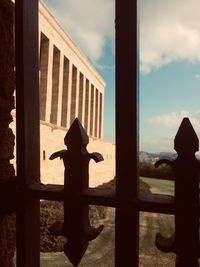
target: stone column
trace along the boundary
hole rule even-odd
[[[85,112],[84,112],[85,114],[84,123],[87,134],[89,135],[90,131],[90,119],[89,121],[90,115],[90,100],[91,96],[90,91],[90,83],[88,79],[86,79],[85,86]]]
[[[63,75],[63,82],[62,97],[62,103],[61,120],[61,126],[66,127],[67,127],[67,118],[68,108],[69,90],[69,61],[65,56],[64,58]]]
[[[101,94],[99,90],[98,91],[98,133],[97,133],[99,140],[100,138],[100,127],[101,129],[100,120],[100,114],[101,110],[100,103],[101,105],[100,100],[100,96]]]
[[[84,86],[84,77],[82,73],[80,73],[79,78],[79,86],[78,90],[79,88],[78,92],[79,90],[78,106],[78,116],[79,120],[83,126],[83,102]]]
[[[57,125],[58,107],[58,97],[59,93],[60,75],[60,51],[54,44],[53,53],[53,60],[52,79],[52,93],[51,104],[50,123],[55,124]]]
[[[59,80],[58,97],[58,108],[57,121],[57,125],[61,126],[61,122],[62,106],[62,102],[63,86],[63,80],[64,64],[64,55],[61,51],[60,54],[60,59],[59,76]]]
[[[10,122],[12,122],[12,117],[10,113],[14,106],[14,99],[13,95],[15,86],[14,61],[13,31],[13,3],[8,0],[2,0],[0,3],[0,64],[1,67],[0,70],[0,181],[5,180],[9,177],[15,176],[15,172],[14,168],[12,164],[10,164],[10,160],[14,157],[13,153],[14,147],[14,136],[12,131],[9,127]],[[15,215],[10,215],[4,216],[0,215],[0,267],[10,267],[14,266],[13,260],[15,249]]]
[[[103,89],[102,96],[102,113],[101,117],[102,115],[101,129],[101,139],[103,139],[104,124],[104,91]]]
[[[95,91],[94,86],[95,85],[91,84],[91,91],[90,106],[90,118],[89,116],[90,120],[90,132],[89,130],[90,136],[92,136],[93,138],[94,134],[94,121],[95,115],[94,117],[95,105]]]
[[[71,110],[70,125],[72,124],[74,120],[78,115],[78,95],[79,93],[77,89],[79,84],[79,78],[78,80],[79,74],[79,73],[76,67],[73,64],[72,71],[72,84],[71,89],[72,87],[71,96]]]
[[[46,122],[50,122],[51,105],[52,91],[52,77],[53,61],[53,44],[50,38],[49,41],[49,51],[48,64],[47,81],[47,89],[46,106],[46,113],[45,120]]]
[[[68,96],[67,111],[67,129],[69,129],[71,124],[70,125],[71,119],[71,102],[72,86],[72,66],[73,66],[70,60],[69,62],[69,74],[68,89]]]
[[[82,106],[83,104],[82,109],[82,124],[85,129],[85,105],[86,91],[86,79],[84,75],[83,76],[83,93]]]
[[[100,108],[99,106],[99,138],[102,139],[103,137],[103,96],[104,98],[103,93],[100,93],[100,97],[99,104]]]
[[[41,33],[40,55],[40,119],[44,121],[45,121],[46,117],[46,113],[47,95],[47,90],[48,74],[49,56],[49,41],[43,33]]]
[[[77,118],[79,113],[79,107],[80,109],[79,104],[79,97],[80,89],[79,91],[80,85],[80,72],[77,68],[77,76],[76,91],[76,107],[75,114],[75,118]]]
[[[97,139],[99,136],[99,92],[97,88],[96,87],[95,100],[95,129],[94,134]]]
[[[41,32],[39,28],[39,32],[38,30],[39,34],[38,39],[38,48],[39,54],[40,52],[41,38],[42,33]],[[40,54],[38,55],[40,56]]]

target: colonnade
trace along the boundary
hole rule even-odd
[[[79,66],[75,64],[71,58],[60,49],[56,45],[51,38],[48,38],[41,30],[40,35],[40,110],[40,118],[41,120],[58,126],[67,128],[68,129],[75,118],[78,117],[83,126],[91,137],[103,139],[103,134],[104,90],[104,85],[102,88],[98,88],[98,81],[95,85],[95,79],[90,80],[90,79]]]

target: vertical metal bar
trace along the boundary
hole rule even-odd
[[[197,136],[188,118],[184,118],[180,126],[175,139],[174,147],[178,154],[178,156],[174,163],[175,177],[175,242],[177,258],[176,259],[176,267],[198,267],[199,265],[198,261],[199,251],[199,179],[199,172],[200,168],[199,163],[194,154],[199,150],[199,141]]]
[[[136,206],[135,209],[130,209],[126,203],[131,199],[136,199],[138,192],[138,110],[137,61],[137,1],[129,0],[116,0],[116,192],[118,204],[116,211],[116,226],[115,249],[116,255],[115,262],[115,266],[129,266],[131,267],[138,266],[139,215]]]
[[[27,186],[38,181],[40,176],[40,152],[39,129],[39,83],[38,78],[39,74],[38,67],[38,0],[15,0],[15,31],[16,41],[15,45],[16,49],[16,100],[17,122],[17,173],[19,184],[19,188],[21,192],[20,206],[17,212],[17,266],[24,267],[40,267],[39,258],[40,253],[39,240],[39,200],[30,200],[26,194]]]

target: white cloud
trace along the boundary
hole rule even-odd
[[[141,71],[145,74],[149,73],[152,69],[160,67],[174,61],[183,60],[194,62],[200,61],[200,15],[199,17],[200,4],[200,0],[168,0],[164,1],[152,0],[140,0],[140,61]]]
[[[174,61],[185,60],[193,62],[200,62],[200,15],[199,17],[200,4],[200,0],[140,0],[140,65],[142,73],[147,74],[154,69],[159,68]],[[62,26],[70,35],[74,41],[93,62],[96,62],[104,55],[106,46],[107,45],[111,46],[114,52],[114,23],[115,9],[114,0],[45,0],[48,6]]]
[[[174,136],[169,137],[171,138],[166,137],[162,137],[158,136],[156,138],[152,138],[152,136],[151,136],[144,139],[140,140],[140,150],[154,153],[157,152],[164,152],[162,151],[169,152],[169,151],[172,152],[173,150],[173,148]]]
[[[114,37],[114,15],[115,11],[114,4],[114,0],[44,0],[56,18],[62,26],[69,34],[75,42],[91,60],[95,62],[103,56],[106,43],[113,47]]]
[[[157,126],[155,127],[158,131],[159,132],[154,132],[154,135],[150,134],[141,139],[141,147],[147,151],[168,151],[173,149],[174,139],[181,123],[184,117],[190,118],[189,119],[198,137],[199,135],[200,137],[200,111],[192,112],[194,113],[187,111],[181,111],[179,112],[172,112],[168,114],[165,114],[152,117],[149,122]]]
[[[151,123],[168,127],[176,127],[180,124],[181,120],[185,117],[188,117],[189,113],[190,112],[184,111],[180,111],[182,112],[173,112],[169,114],[159,115],[156,116],[151,118],[150,121]]]
[[[108,65],[104,64],[100,64],[96,62],[94,62],[94,66],[100,70],[104,70],[113,71],[115,70],[115,65],[110,65],[106,64]]]
[[[180,126],[181,122],[184,117],[188,117],[194,128],[199,132],[200,130],[200,113],[199,111],[195,113],[191,114],[187,111],[182,111],[178,112],[172,112],[168,114],[159,115],[155,116],[150,119],[150,123],[167,127],[168,128],[177,128]]]

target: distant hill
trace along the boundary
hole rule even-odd
[[[164,158],[171,159],[175,159],[177,155],[176,153],[172,152],[166,152],[152,153],[141,151],[140,150],[139,157],[139,161],[142,162],[147,161],[145,162],[150,162],[154,163],[158,160]]]

